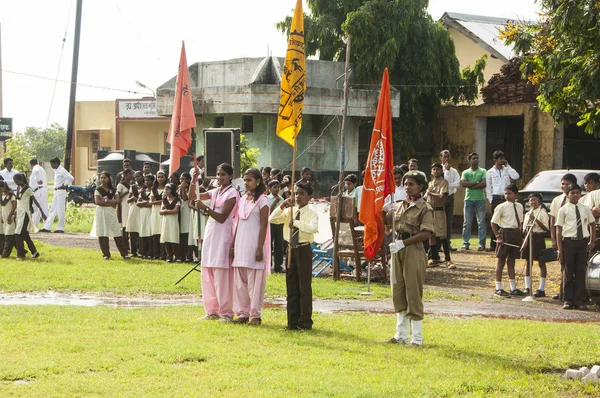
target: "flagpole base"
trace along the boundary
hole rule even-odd
[[[533,296],[528,296],[524,298],[523,297],[522,302],[534,302],[536,301]]]

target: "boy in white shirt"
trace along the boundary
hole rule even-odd
[[[500,297],[525,296],[524,292],[516,288],[515,271],[515,260],[520,257],[520,249],[522,242],[521,231],[521,227],[523,223],[523,207],[520,203],[516,202],[518,191],[518,187],[514,184],[509,184],[505,189],[505,199],[507,200],[496,207],[491,220],[492,229],[497,243],[496,254],[498,259],[496,270],[496,282],[495,295]],[[509,277],[510,287],[510,294],[502,289],[502,274],[505,263],[506,264]]]
[[[549,217],[545,209],[541,206],[542,200],[542,195],[538,193],[529,194],[528,200],[531,210],[524,216],[523,233],[525,236],[529,233],[529,237],[522,252],[522,257],[526,259],[527,264],[526,268],[525,285],[525,294],[531,295],[532,280],[531,282],[531,265],[529,264],[530,252],[530,247],[529,243],[532,242],[532,261],[538,261],[541,275],[539,289],[532,295],[535,297],[545,297],[545,284],[547,273],[546,265],[540,254],[545,247],[545,237],[547,232],[549,232]],[[530,229],[533,231],[529,232]]]

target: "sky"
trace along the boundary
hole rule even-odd
[[[286,39],[275,27],[275,23],[291,13],[296,0],[172,0],[168,2],[152,0],[84,0],[83,4],[77,94],[77,101],[113,100],[117,98],[139,98],[153,95],[150,90],[135,86],[136,79],[154,90],[177,73],[181,41],[185,41],[188,64],[204,61],[223,60],[242,57],[285,56]],[[3,92],[3,117],[13,117],[13,131],[19,132],[30,126],[45,128],[55,121],[65,127],[67,123],[74,33],[76,0],[0,0],[1,55]],[[430,0],[428,10],[435,20],[447,11],[511,18],[534,19],[539,11],[534,0]]]

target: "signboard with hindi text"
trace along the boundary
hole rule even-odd
[[[156,100],[153,99],[149,100],[140,99],[142,100],[118,100],[118,118],[155,118],[159,117],[156,110]]]
[[[12,118],[0,118],[0,141],[5,141],[11,138],[12,138],[13,131],[12,124]]]

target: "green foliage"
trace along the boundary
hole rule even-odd
[[[356,86],[380,83],[384,68],[389,67],[391,84],[401,92],[400,118],[394,120],[395,151],[407,155],[412,151],[411,141],[413,137],[421,137],[426,124],[436,119],[441,102],[463,102],[472,103],[477,97],[479,87],[484,83],[483,74],[486,59],[480,59],[473,68],[466,68],[461,75],[453,41],[449,33],[443,26],[433,21],[427,12],[428,0],[391,1],[387,0],[308,0],[311,15],[305,15],[307,56],[318,54],[320,59],[339,61],[345,59],[347,33],[351,35],[351,59]],[[280,31],[287,33],[290,26],[291,16],[276,25]]]
[[[30,148],[25,137],[22,133],[15,133],[12,138],[6,141],[6,152],[4,157],[9,157],[13,159],[13,168],[18,171],[22,173],[29,171],[29,160],[33,158],[33,153]]]
[[[523,63],[521,67],[524,74],[534,85],[538,85],[540,109],[550,113],[557,122],[569,122],[577,121],[579,126],[584,126],[587,133],[600,136],[600,31],[599,27],[600,13],[600,2],[593,0],[568,1],[564,0],[538,0],[543,10],[540,22],[532,24],[509,24],[503,32],[503,36],[509,44],[514,44],[516,52],[522,55]]]
[[[240,174],[241,176],[247,169],[258,166],[258,156],[260,155],[260,151],[258,148],[250,147],[247,139],[243,133],[240,137]]]
[[[79,206],[72,202],[68,202],[66,209],[66,228],[68,232],[90,232],[95,215],[95,209],[83,206]]]
[[[23,134],[29,149],[39,161],[48,162],[51,158],[58,157],[62,161],[64,157],[66,142],[66,130],[57,123],[53,123],[49,128],[43,129],[36,127],[27,127]]]

